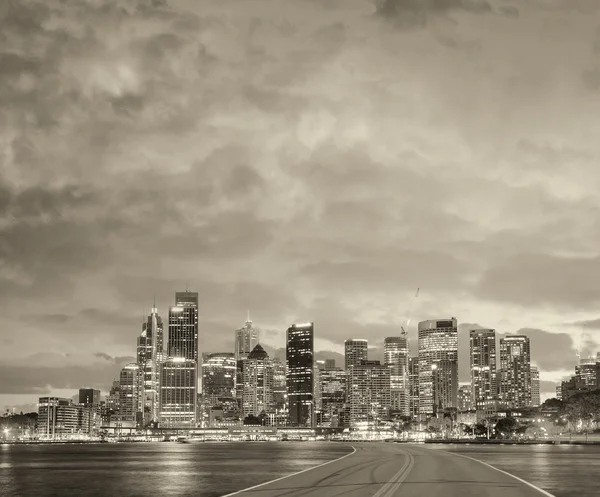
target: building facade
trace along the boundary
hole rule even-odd
[[[353,365],[347,371],[348,379],[347,402],[349,423],[351,427],[364,422],[376,423],[387,418],[391,407],[391,397],[390,368],[380,364],[380,361],[364,361],[359,365]]]
[[[314,426],[314,403],[313,390],[314,382],[313,378],[314,370],[314,324],[312,323],[294,324],[288,328],[286,337],[287,389],[289,425],[295,426],[310,427]]]
[[[346,399],[346,372],[341,368],[334,367],[326,367],[320,371],[321,407],[322,414],[321,421],[321,426],[332,427],[336,427],[340,426],[340,417],[343,416],[344,406]]]
[[[365,339],[347,339],[345,342],[345,368],[347,369],[352,366],[362,365],[361,364],[362,361],[368,360],[368,341]]]
[[[470,383],[467,385],[459,385],[458,394],[458,411],[462,412],[475,410],[475,405],[473,401],[472,385]]]
[[[202,365],[202,391],[204,399],[208,399],[213,405],[217,404],[220,398],[225,399],[231,399],[235,397],[236,367],[236,362],[234,353],[213,353],[208,355]]]
[[[252,325],[249,315],[243,327],[234,331],[235,360],[238,361],[245,359],[259,342],[259,330]]]
[[[144,392],[143,397],[144,406],[143,410],[144,414],[144,425],[154,422],[158,422],[159,418],[159,389],[160,359],[163,354],[163,326],[162,319],[158,314],[156,306],[154,306],[151,311],[145,322],[142,323],[142,331],[137,340],[137,363],[142,371],[143,375]]]
[[[530,342],[528,337],[523,335],[509,335],[500,339],[500,397],[502,401],[512,408],[518,408],[531,407],[532,398],[531,395],[531,379],[530,370],[531,366],[530,357]]]
[[[496,334],[494,329],[473,329],[469,331],[470,345],[470,367],[472,398],[474,403],[497,398],[498,394],[497,371],[496,340]]]
[[[433,397],[433,415],[443,410],[451,408],[458,408],[458,362],[455,360],[442,360],[432,363],[432,369]]]
[[[260,344],[257,344],[244,361],[243,376],[242,415],[245,417],[250,415],[257,416],[262,413],[269,414],[274,410],[273,399],[274,375],[273,365],[267,353]]]
[[[531,407],[539,407],[541,404],[540,379],[539,372],[538,368],[532,365],[530,369],[531,385]]]
[[[418,416],[420,411],[419,410],[419,358],[415,356],[409,358],[409,407],[410,415],[413,419]]]
[[[408,368],[409,356],[408,341],[406,336],[398,337],[386,337],[384,340],[384,363],[390,370],[391,394],[391,408],[398,411],[404,416],[409,416],[410,412],[410,396],[409,373]]]
[[[183,357],[172,357],[162,363],[160,378],[160,422],[163,427],[192,427],[196,425],[197,417],[197,361]]]
[[[117,416],[117,420],[120,425],[124,427],[140,427],[143,425],[144,389],[144,375],[142,370],[138,364],[130,363],[121,370],[119,380],[119,408]]]
[[[458,336],[457,321],[454,317],[449,319],[421,321],[418,325],[419,378],[419,414],[428,416],[434,414],[434,404],[433,365],[441,361],[458,361]],[[458,382],[451,382],[453,390],[450,394],[450,398],[457,399]]]
[[[169,323],[168,346],[167,353],[169,357],[178,357],[193,361],[198,364],[199,355],[198,338],[198,292],[176,292],[176,305],[169,308]]]

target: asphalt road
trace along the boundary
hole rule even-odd
[[[356,451],[349,455],[309,470],[228,495],[244,497],[332,497],[336,496],[357,497],[539,497],[552,495],[517,478],[471,458],[418,445],[383,443],[352,444]]]

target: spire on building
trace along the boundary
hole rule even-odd
[[[251,311],[247,310],[247,315],[246,324],[251,324],[252,322],[251,318],[250,317],[250,312]]]

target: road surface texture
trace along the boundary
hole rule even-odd
[[[382,443],[352,444],[356,451],[341,458],[314,468],[224,496],[255,497],[332,497],[337,496],[354,497],[547,497],[552,495],[516,477],[471,458],[439,450],[429,449],[421,445]]]

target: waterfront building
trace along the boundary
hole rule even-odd
[[[91,417],[91,407],[80,404],[74,404],[71,399],[56,397],[40,397],[38,400],[38,415],[37,426],[39,438],[48,440],[77,438],[83,435],[94,435],[98,429],[97,415],[92,421]]]
[[[473,401],[473,395],[472,386],[470,383],[467,385],[459,385],[458,392],[458,410],[461,412],[475,410],[475,405]]]
[[[361,362],[368,359],[368,341],[365,339],[347,339],[345,342],[345,368],[347,369],[352,366],[361,365]]]
[[[531,365],[530,358],[530,341],[528,337],[524,335],[508,335],[500,339],[500,396],[502,401],[506,403],[512,408],[518,408],[531,407],[531,382],[530,369]]]
[[[235,357],[236,361],[244,360],[246,358],[259,342],[259,330],[253,326],[253,324],[248,313],[247,319],[243,327],[234,331]]]
[[[99,406],[101,399],[101,394],[100,390],[96,389],[86,388],[80,388],[78,395],[79,400],[79,404],[89,406]]]
[[[162,363],[160,378],[160,422],[163,427],[192,427],[196,425],[197,415],[197,362],[185,357],[171,357]]]
[[[134,363],[130,363],[123,368],[120,373],[119,386],[119,408],[117,416],[118,423],[123,427],[138,427],[142,425],[143,421],[143,401],[144,387],[143,383],[144,379],[143,372],[139,366]]]
[[[321,426],[336,427],[340,426],[340,418],[343,414],[344,406],[346,398],[346,373],[342,368],[333,366],[334,367],[326,367],[320,371],[321,409],[322,413],[321,422]]]
[[[539,407],[541,404],[540,386],[540,382],[539,371],[537,367],[531,365],[530,369],[531,385],[531,407]]]
[[[286,338],[287,387],[289,420],[289,424],[293,426],[306,427],[314,426],[313,368],[314,364],[314,323],[293,324],[287,329]]]
[[[198,292],[176,292],[176,305],[169,307],[169,324],[168,347],[167,353],[169,357],[176,357],[191,360],[198,364],[199,353],[198,342]]]
[[[439,360],[432,364],[433,401],[433,413],[436,414],[445,410],[458,407],[458,364],[456,360]]]
[[[159,384],[160,364],[159,359],[162,358],[163,346],[163,325],[162,320],[157,311],[155,303],[150,314],[142,325],[142,331],[137,340],[137,364],[139,365],[143,375],[144,392],[143,396],[144,408],[144,425],[153,422],[157,422],[159,418]]]
[[[243,384],[242,407],[242,414],[244,418],[250,415],[258,416],[263,413],[267,414],[274,410],[273,403],[274,372],[272,363],[267,353],[261,345],[258,343],[243,362]]]
[[[285,410],[287,402],[286,368],[286,364],[278,360],[274,359],[272,362],[273,368],[273,404],[276,410]]]
[[[86,433],[94,436],[98,431],[101,425],[101,394],[100,390],[88,388],[80,388],[78,397],[80,409],[78,413],[78,423],[81,429]]]
[[[386,337],[384,340],[384,364],[390,369],[391,395],[391,408],[399,412],[404,416],[409,416],[410,412],[410,392],[408,364],[409,360],[409,356],[408,341],[406,336],[398,337]]]
[[[470,345],[470,364],[471,386],[472,391],[471,398],[475,404],[484,400],[495,399],[498,395],[497,372],[496,341],[496,334],[494,329],[473,329],[469,331]]]
[[[456,318],[453,317],[449,319],[421,321],[418,325],[419,383],[419,413],[423,415],[432,415],[434,411],[435,399],[434,401],[433,365],[441,361],[458,361],[458,331]],[[450,378],[444,380],[443,385],[450,385],[452,391],[444,395],[444,402],[452,402],[457,396],[458,383]],[[452,373],[453,369],[448,364],[444,364],[443,372]],[[438,380],[442,381],[441,377],[438,373]]]
[[[215,405],[219,403],[219,399],[230,399],[235,397],[236,366],[236,362],[234,353],[226,352],[216,353],[208,354],[202,365],[202,391],[204,400],[208,401],[211,405]]]
[[[416,418],[419,414],[419,361],[417,356],[413,357],[409,357],[408,369],[409,379],[409,408],[411,418]]]
[[[391,395],[390,368],[377,361],[363,360],[360,365],[353,365],[347,370],[348,380],[347,400],[348,410],[348,417],[351,428],[364,422],[378,424],[376,423],[387,418],[391,405]]]

